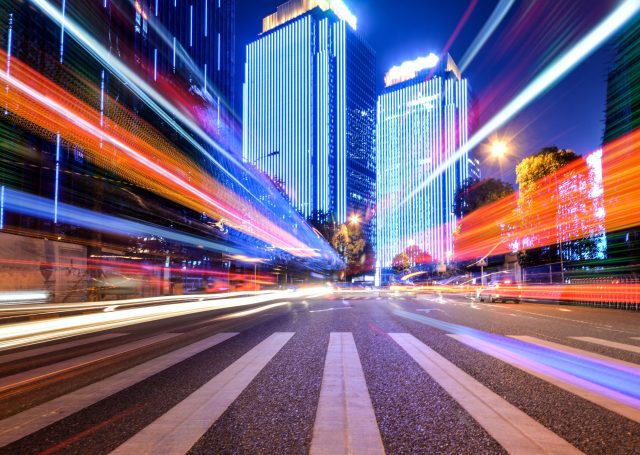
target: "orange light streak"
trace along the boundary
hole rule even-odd
[[[110,117],[102,128],[100,112],[75,97],[17,59],[12,56],[11,75],[0,71],[0,78],[9,89],[0,91],[0,100],[4,106],[36,133],[46,137],[59,133],[65,141],[81,146],[87,156],[98,165],[142,187],[150,189],[157,194],[197,211],[227,220],[232,227],[300,257],[316,257],[318,253],[306,246],[293,235],[275,224],[242,198],[204,172],[192,161],[188,159],[156,130],[113,101],[110,104]],[[0,67],[6,66],[6,52],[0,50]],[[122,120],[129,120],[128,125],[135,126],[135,134],[127,129]]]

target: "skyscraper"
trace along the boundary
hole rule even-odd
[[[604,195],[608,209],[615,212],[628,201],[629,195],[621,181],[619,161],[615,156],[620,156],[623,138],[629,137],[632,132],[640,127],[640,55],[640,18],[636,18],[620,32],[615,41],[615,58],[607,82],[607,91],[606,114],[603,142],[603,155]],[[636,265],[640,254],[640,229],[635,228],[619,230],[614,224],[614,228],[608,227],[607,232],[608,255],[609,263],[618,267],[623,273],[627,273],[626,268]],[[638,163],[638,159],[632,162],[630,157],[625,166],[632,166]],[[616,216],[612,213],[611,220],[615,220]]]
[[[452,209],[456,189],[469,174],[475,163],[466,155],[451,163],[446,162],[461,145],[465,144],[469,135],[469,87],[452,58],[448,55],[441,59],[432,53],[425,57],[392,68],[385,77],[386,91],[378,98],[377,125],[377,192],[378,208],[377,231],[377,261],[382,269],[391,267],[393,258],[410,247],[416,247],[437,262],[447,263],[453,255],[453,233],[457,224]]]
[[[364,221],[373,219],[375,203],[375,167],[374,152],[375,116],[375,57],[373,51],[356,33],[356,19],[341,1],[309,0],[292,0],[278,7],[277,12],[263,19],[263,32],[257,40],[247,46],[243,100],[243,158],[281,183],[295,208],[306,217],[313,217],[320,213],[333,215],[339,224],[355,213]],[[367,236],[373,234],[370,222],[362,225]]]

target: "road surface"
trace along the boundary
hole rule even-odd
[[[81,335],[0,351],[0,453],[19,454],[191,453],[196,454],[317,454],[550,453],[631,454],[640,452],[640,312],[545,304],[484,304],[462,295],[416,294],[369,291],[280,296],[247,307],[196,312],[93,331],[86,329]]]

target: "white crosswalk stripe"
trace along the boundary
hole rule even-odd
[[[353,334],[349,332],[331,332],[329,339],[318,403],[309,450],[311,455],[369,454],[373,455],[384,454],[385,450]],[[187,453],[231,405],[295,334],[290,332],[276,332],[251,349],[220,373],[114,450],[113,454],[146,454],[181,455]],[[509,453],[540,454],[580,454],[578,449],[494,392],[409,333],[389,333],[390,337],[481,426]],[[233,337],[237,333],[220,333],[23,412],[0,421],[0,447],[12,443],[207,349]],[[557,371],[550,367],[537,365],[535,361],[473,335],[448,335],[457,340],[570,392],[640,423],[640,405],[628,396],[618,397],[615,392]],[[516,336],[521,341],[566,353],[582,356],[611,368],[640,373],[640,366],[570,347],[530,337]]]
[[[186,453],[235,400],[266,365],[292,337],[294,333],[274,333],[240,358],[188,397],[116,449],[111,453],[125,455],[158,454],[169,455]]]
[[[614,368],[618,367],[624,370],[632,371],[640,377],[640,365],[629,362],[577,348],[529,336],[511,336],[513,338],[533,344],[550,348],[562,352],[578,355],[600,363],[608,367]],[[606,342],[606,340],[601,340],[597,344],[602,344],[602,342]],[[599,340],[594,338],[593,340]]]
[[[640,400],[624,394],[615,390],[581,378],[547,365],[471,335],[456,335],[450,334],[449,336],[471,347],[505,362],[530,374],[602,407],[636,422],[640,423]],[[570,352],[576,348],[569,348],[564,352]],[[611,362],[612,367],[621,361]],[[530,339],[534,337],[526,337]]]
[[[640,355],[640,346],[631,345],[597,338],[591,337],[569,337],[573,339],[586,342],[603,346],[635,353]]]
[[[23,385],[27,383],[40,380],[63,372],[69,370],[101,361],[161,342],[177,336],[175,333],[166,333],[142,339],[133,342],[99,351],[63,361],[7,376],[0,379],[0,392]]]
[[[410,334],[392,333],[390,336],[455,400],[509,453],[544,454],[577,454],[582,453],[563,439],[490,390]]]
[[[0,364],[11,362],[54,352],[58,352],[75,347],[86,345],[124,336],[127,333],[110,333],[87,338],[75,339],[71,341],[68,341],[21,351],[8,354],[0,355]]]
[[[0,447],[7,445],[69,416],[160,372],[224,341],[238,334],[236,333],[220,333],[159,357],[100,381],[42,404],[0,421]]]
[[[319,401],[314,426],[310,451],[311,455],[368,454],[373,455],[385,453],[354,339],[352,333],[331,333],[324,369]]]

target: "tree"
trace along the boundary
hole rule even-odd
[[[565,149],[560,149],[556,146],[552,146],[543,148],[537,153],[523,159],[516,167],[516,182],[519,186],[522,195],[522,190],[528,191],[536,182],[545,177],[551,175],[574,160],[578,157],[573,150]]]
[[[392,267],[395,274],[400,273],[405,271],[410,268],[410,258],[406,252],[401,252],[394,256],[392,263]]]
[[[362,236],[362,231],[359,223],[351,223],[347,224],[342,224],[338,225],[332,238],[331,243],[334,248],[343,258],[347,266],[347,275],[353,275],[359,271],[364,260],[363,252],[365,251],[366,243]]]
[[[574,151],[551,146],[543,148],[537,153],[522,160],[516,167],[516,181],[519,186],[519,193],[517,207],[517,215],[520,239],[518,257],[520,264],[524,266],[555,262],[560,258],[560,245],[550,245],[540,240],[540,226],[549,222],[542,219],[543,214],[550,214],[550,209],[554,204],[558,207],[558,193],[557,182],[550,184],[546,178],[553,175],[566,165],[578,158]]]
[[[313,210],[308,220],[312,227],[316,229],[327,241],[327,242],[332,243],[332,240],[337,230],[337,225],[335,221],[335,217],[333,213],[319,210]]]
[[[455,194],[453,210],[455,215],[460,218],[470,213],[483,206],[504,198],[514,192],[514,188],[510,183],[504,182],[498,179],[491,178],[480,181],[477,177],[468,177],[458,189]]]
[[[415,267],[424,264],[430,264],[433,260],[432,256],[428,253],[423,251],[416,245],[411,245],[405,249],[405,253],[408,258],[410,267]]]

